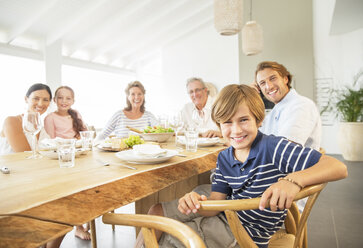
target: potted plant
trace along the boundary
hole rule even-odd
[[[336,115],[340,120],[338,139],[339,145],[344,159],[350,161],[363,161],[363,89],[358,81],[363,79],[363,70],[361,70],[354,78],[353,88],[349,87],[345,87],[341,89],[333,89],[331,92],[331,96],[327,107],[321,112],[330,111]]]

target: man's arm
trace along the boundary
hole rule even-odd
[[[291,181],[285,180],[281,180],[275,183],[268,188],[263,194],[260,201],[260,209],[262,210],[266,207],[266,202],[270,201],[270,207],[272,211],[281,210],[286,208],[290,208],[294,198],[300,190],[299,184],[303,187],[311,185],[333,181],[342,179],[347,177],[348,174],[346,166],[338,160],[330,156],[322,155],[318,163],[307,169],[289,174],[285,177],[291,179]]]
[[[199,195],[199,194],[195,192],[191,192],[179,199],[179,201],[178,210],[182,213],[187,215],[191,213],[191,212],[195,213],[199,212],[198,213],[204,216],[213,216],[217,215],[220,211],[201,211],[199,210],[200,206],[199,201],[204,201],[208,198],[204,195]],[[227,196],[226,194],[221,193],[212,191],[208,200],[225,200]]]

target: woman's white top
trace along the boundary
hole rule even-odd
[[[14,153],[6,137],[0,137],[0,155],[4,155],[12,153]],[[40,132],[39,139],[39,141],[45,139],[49,139],[49,135],[46,132],[44,128],[42,128]],[[29,144],[32,148],[32,135],[28,133],[24,133]]]
[[[140,118],[136,119],[131,119],[127,118],[123,111],[124,110],[118,110],[112,117],[101,132],[97,137],[97,140],[102,140],[108,137],[109,135],[114,134],[118,137],[127,137],[129,133],[129,129],[125,127],[128,126],[142,130],[148,126],[154,126],[158,124],[158,123],[155,117],[151,112],[147,111],[145,111],[143,115]]]

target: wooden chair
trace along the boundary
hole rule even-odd
[[[301,216],[295,203],[289,210],[285,222],[286,231],[282,230],[278,231],[270,240],[269,247],[291,247],[295,248],[300,247],[307,247],[306,231],[307,227],[306,225],[307,219],[316,200],[321,191],[327,184],[321,184],[309,186],[301,190],[295,197],[295,201],[308,196],[308,200],[303,211]],[[257,248],[257,246],[250,237],[242,225],[235,211],[258,209],[260,200],[260,198],[253,198],[255,199],[235,200],[220,200],[216,201],[210,200],[200,202],[202,210],[224,211],[232,232],[241,248]]]
[[[105,224],[120,225],[124,225],[140,227],[144,237],[145,247],[150,248],[159,247],[155,234],[154,229],[157,229],[172,235],[178,239],[188,248],[206,248],[205,244],[196,232],[189,227],[182,223],[178,221],[169,218],[158,216],[151,215],[131,214],[120,214],[108,213],[103,215],[102,219]]]

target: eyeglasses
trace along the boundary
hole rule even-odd
[[[205,89],[205,87],[201,88],[196,88],[194,91],[192,90],[189,91],[188,94],[191,95],[194,93],[197,94],[201,92],[201,91]]]

